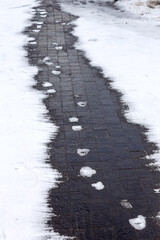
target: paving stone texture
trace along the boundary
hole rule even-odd
[[[111,89],[109,85],[110,81],[102,76],[100,69],[92,68],[82,52],[75,49],[74,44],[77,39],[71,35],[74,26],[70,24],[76,17],[62,11],[59,4],[54,0],[44,0],[38,8],[32,20],[33,25],[24,32],[32,37],[35,37],[37,44],[29,44],[27,47],[28,54],[31,64],[39,67],[39,73],[36,78],[37,84],[35,88],[41,91],[45,91],[53,87],[44,88],[42,84],[46,82],[52,83],[56,93],[49,93],[47,98],[44,101],[49,111],[50,119],[60,127],[57,138],[49,143],[50,153],[50,161],[53,168],[58,169],[63,175],[63,182],[59,184],[59,188],[53,189],[50,193],[49,204],[56,215],[47,224],[61,234],[69,236],[75,236],[75,239],[84,240],[160,240],[160,227],[154,217],[155,217],[160,209],[159,198],[158,194],[154,194],[154,188],[157,188],[160,181],[160,174],[152,168],[146,166],[151,162],[143,157],[152,153],[156,148],[153,144],[147,142],[144,135],[145,129],[139,126],[127,122],[123,116],[123,111],[125,107],[120,101],[120,94]],[[129,223],[129,219],[136,218],[139,214],[146,217],[147,226],[144,230],[140,231],[135,230]],[[80,169],[85,166],[89,166],[97,171],[91,178],[85,178],[79,175]],[[105,186],[103,190],[98,191],[90,185],[99,181],[101,181]],[[133,209],[126,209],[121,206],[120,201],[126,199],[132,204]],[[83,148],[91,150],[86,156],[79,156],[76,151]],[[44,21],[40,32],[35,32],[37,25],[36,21]],[[42,63],[42,60],[47,56],[51,58],[47,61],[55,63],[53,65]],[[73,131],[71,127],[77,125],[82,125],[82,131]],[[79,120],[77,124],[69,121],[69,117],[77,117]],[[48,16],[42,16],[38,9],[45,9]],[[77,103],[82,101],[87,103],[86,107],[81,107]],[[59,75],[52,74],[52,71],[62,71]],[[56,50],[57,45],[53,43],[56,43],[64,48]],[[55,67],[61,66],[60,70]]]

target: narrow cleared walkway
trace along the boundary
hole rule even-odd
[[[48,96],[44,101],[49,111],[50,118],[60,127],[58,136],[49,146],[52,166],[60,171],[63,176],[63,182],[60,183],[58,188],[54,189],[50,192],[49,204],[51,205],[56,216],[46,223],[61,234],[69,236],[75,236],[75,239],[84,240],[160,240],[160,228],[154,218],[160,210],[159,205],[159,195],[154,193],[154,189],[157,188],[160,181],[160,175],[152,168],[145,166],[151,162],[143,157],[151,153],[156,147],[152,144],[146,142],[144,135],[145,130],[139,126],[127,123],[122,114],[124,106],[120,103],[120,94],[109,88],[109,79],[104,79],[99,69],[92,68],[84,57],[84,53],[79,51],[74,48],[74,44],[77,40],[71,35],[72,27],[71,22],[75,17],[61,11],[59,4],[54,0],[44,0],[39,8],[35,9],[35,16],[32,20],[34,24],[26,31],[30,36],[35,38],[36,43],[32,42],[27,47],[31,64],[38,65],[39,69],[39,73],[37,77],[37,89],[45,91]],[[138,214],[144,216],[146,221],[146,226],[143,230],[137,231],[129,222],[130,219],[137,218]],[[92,171],[93,175],[88,178],[85,174],[90,174],[81,170],[87,170],[82,167],[90,167]],[[99,182],[101,182],[97,185],[91,185]],[[42,13],[45,10],[47,14]]]

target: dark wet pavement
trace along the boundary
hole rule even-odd
[[[37,11],[33,21],[44,21],[42,28],[39,33],[33,32],[36,28],[35,24],[26,31],[29,35],[36,38],[37,44],[28,47],[30,62],[35,65],[39,65],[39,61],[48,56],[55,65],[54,66],[40,65],[40,71],[37,77],[37,89],[44,90],[42,83],[47,82],[53,83],[56,93],[49,94],[49,97],[44,101],[48,109],[51,120],[60,127],[58,136],[49,145],[50,149],[50,160],[53,167],[63,174],[63,182],[59,184],[59,188],[53,189],[50,193],[49,203],[56,215],[47,224],[61,234],[68,236],[74,236],[77,240],[160,240],[160,228],[154,218],[157,214],[159,210],[159,195],[154,193],[154,189],[158,186],[160,179],[159,173],[150,167],[145,166],[151,162],[144,157],[152,153],[156,148],[154,144],[146,142],[144,134],[146,130],[137,125],[128,123],[123,116],[123,109],[125,108],[120,101],[120,94],[110,88],[110,80],[103,77],[99,70],[90,66],[88,60],[84,57],[84,53],[75,49],[74,45],[76,38],[72,36],[71,32],[73,26],[69,23],[76,18],[67,13],[61,11],[60,7],[55,0],[43,0],[40,8],[47,10],[47,17],[43,19]],[[129,219],[135,218],[139,215],[143,215],[146,219],[146,228],[141,231],[135,230],[129,223]],[[96,174],[89,178],[84,178],[79,175],[80,169],[85,166],[91,167],[96,170]],[[126,198],[132,204],[133,208],[129,209],[123,208],[119,203]],[[91,150],[86,156],[82,157],[76,153],[79,148],[85,148]],[[100,181],[105,185],[104,189],[98,191],[90,185]],[[56,65],[61,66],[61,72],[58,76],[52,73]],[[71,127],[77,125],[83,126],[81,131],[73,131]],[[73,123],[69,122],[69,118],[74,116],[79,119],[78,123]],[[56,51],[54,43],[57,43],[64,48]],[[86,107],[81,107],[76,103],[87,101]]]

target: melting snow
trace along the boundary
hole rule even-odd
[[[32,30],[32,31],[37,33],[41,31],[39,30]]]
[[[103,183],[99,181],[99,182],[91,184],[91,186],[95,188],[97,190],[103,190],[104,188],[104,187]]]
[[[51,58],[47,56],[48,57],[46,57],[42,60],[45,64],[46,62],[51,60]]]
[[[33,44],[34,45],[38,43],[36,42],[29,42],[29,44]]]
[[[158,194],[160,193],[160,188],[158,189],[154,189],[154,192]]]
[[[49,89],[48,88],[47,93],[52,94],[52,93],[56,93],[56,90],[54,89]]]
[[[76,117],[72,117],[68,119],[70,120],[69,121],[73,123],[78,122],[78,118]]]
[[[62,67],[58,65],[54,67],[57,69],[60,69]]]
[[[82,102],[78,102],[77,105],[81,107],[85,107],[87,104],[87,102],[85,101],[80,101]]]
[[[43,85],[43,87],[52,87],[53,85],[53,84],[49,82],[45,82],[41,85]]]
[[[126,200],[123,200],[120,202],[121,206],[128,209],[132,209],[133,208],[132,205],[127,201],[129,200],[124,199]]]
[[[82,167],[80,170],[80,175],[83,177],[92,177],[92,175],[96,174],[96,170],[93,169],[89,167]]]
[[[91,151],[88,149],[77,149],[77,154],[81,156],[85,156]]]
[[[146,217],[142,216],[143,215],[138,215],[137,218],[131,219],[130,218],[129,222],[131,225],[133,227],[137,230],[143,230],[146,226]]]
[[[61,46],[56,46],[55,49],[58,50],[62,50],[64,48]]]
[[[129,108],[124,113],[128,121],[144,126],[150,130],[146,134],[149,140],[156,143],[160,149],[160,109],[159,105],[160,99],[160,83],[159,79],[160,73],[160,69],[159,65],[160,61],[160,38],[159,15],[159,8],[152,9],[143,5],[143,9],[147,13],[139,12],[140,6],[135,6],[135,3],[141,1],[121,0],[116,3],[121,7],[120,11],[110,7],[97,6],[98,0],[94,4],[89,2],[85,5],[62,4],[63,9],[80,17],[74,21],[75,28],[73,33],[78,39],[76,46],[77,49],[84,51],[89,60],[91,65],[96,67],[100,67],[105,77],[112,79],[111,85],[114,89],[118,89],[122,94],[122,101],[128,104]],[[160,166],[160,151],[158,153],[148,157],[156,160]],[[95,41],[88,41],[91,39],[98,39]],[[123,12],[122,5],[126,11]]]
[[[61,71],[58,71],[54,70],[53,69],[52,74],[56,75],[60,75],[61,73]]]
[[[81,131],[82,130],[82,126],[78,125],[76,126],[72,126],[72,130],[75,131]]]

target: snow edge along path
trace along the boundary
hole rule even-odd
[[[91,7],[76,5],[61,3],[62,10],[79,17],[79,18],[73,21],[74,29],[71,33],[79,39],[75,45],[76,49],[84,51],[85,55],[90,61],[91,66],[96,67],[100,67],[104,76],[112,80],[111,85],[112,87],[123,94],[121,98],[122,102],[127,103],[130,109],[124,112],[126,119],[130,122],[146,127],[149,131],[145,133],[149,141],[156,143],[160,150],[160,126],[159,122],[160,114],[160,109],[158,104],[160,101],[160,84],[159,80],[160,72],[159,64],[160,60],[160,43],[159,30],[157,27],[157,21],[149,21],[144,18],[130,19],[121,13],[117,18],[113,9],[103,9],[97,6],[89,5]],[[153,155],[147,157],[155,160],[160,168],[160,151],[156,151]]]
[[[89,1],[86,5],[74,4],[65,4],[64,1],[61,5],[63,11],[68,12],[73,15],[80,17],[73,21],[74,27],[72,34],[78,38],[75,48],[81,50],[90,61],[91,66],[96,67],[100,67],[104,76],[112,80],[111,85],[112,87],[123,94],[121,100],[129,106],[129,110],[125,111],[124,114],[128,122],[139,124],[147,128],[148,130],[145,134],[149,142],[154,142],[157,146],[160,149],[160,109],[159,105],[160,99],[160,80],[159,82],[160,70],[159,66],[160,58],[160,29],[158,24],[159,16],[157,12],[149,11],[145,8],[148,15],[141,15],[141,10],[137,10],[133,4],[132,8],[129,8],[131,1],[123,1],[127,4],[126,9],[130,9],[133,14],[128,12],[114,11],[114,9],[105,7],[100,7],[95,4],[90,4]],[[158,150],[151,155],[145,157],[154,160],[153,165],[157,167],[160,171],[160,151]],[[96,0],[93,2],[104,2],[102,1]],[[156,216],[160,219],[160,213]],[[119,6],[122,5],[120,1]]]
[[[58,179],[62,177],[58,171],[53,169],[45,162],[49,157],[47,154],[47,144],[51,139],[55,137],[58,130],[57,126],[50,122],[47,116],[47,110],[42,102],[45,96],[31,87],[35,84],[34,78],[38,71],[36,67],[30,66],[26,58],[26,51],[24,47],[29,40],[27,36],[21,34],[25,27],[31,24],[29,21],[34,13],[31,8],[39,6],[40,1],[32,0],[16,0],[1,0],[0,7],[0,23],[1,27],[0,50],[0,146],[0,191],[1,195],[0,202],[0,240],[17,240],[46,239],[46,237],[55,240],[69,239],[60,235],[47,227],[46,223],[48,218],[52,217],[52,212],[47,205],[47,199],[49,190],[54,187],[57,187]]]

